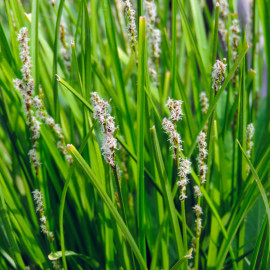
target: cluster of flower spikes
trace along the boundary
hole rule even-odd
[[[115,156],[115,149],[117,149],[117,140],[115,137],[115,133],[118,128],[118,125],[116,128],[114,119],[115,118],[110,115],[110,107],[109,103],[100,98],[97,92],[91,92],[91,101],[93,105],[94,113],[94,117],[102,126],[103,131],[105,135],[105,139],[104,137],[102,144],[102,148],[101,146],[103,156],[108,164],[114,169],[116,169]]]
[[[226,57],[225,59],[224,57],[223,62],[217,59],[213,67],[212,76],[212,87],[215,91],[215,95],[219,89],[220,89],[222,81],[224,80],[224,76],[226,69]]]
[[[59,125],[55,124],[54,119],[49,116],[43,104],[42,99],[39,98],[39,96],[34,96],[34,92],[35,84],[34,80],[31,75],[31,61],[29,45],[28,46],[29,39],[28,37],[29,33],[27,27],[22,27],[16,39],[19,41],[20,55],[23,65],[21,70],[22,74],[22,79],[14,79],[13,82],[15,87],[18,91],[21,97],[23,104],[23,106],[27,120],[27,124],[31,130],[32,148],[29,152],[30,160],[34,167],[36,173],[37,175],[40,165],[38,154],[37,155],[38,140],[40,136],[40,132],[41,120],[47,124],[55,133],[58,137],[62,144],[58,143],[61,147],[60,149],[69,163],[72,163],[72,158],[67,152],[65,148],[65,144],[63,134],[61,129]],[[40,88],[40,92],[42,96],[42,92]]]
[[[181,193],[179,199],[180,201],[187,199],[186,192],[186,186],[189,181],[187,175],[191,173],[191,162],[187,159],[183,159],[180,154],[182,150],[182,141],[180,135],[176,130],[176,123],[182,119],[183,114],[181,106],[183,102],[180,100],[174,100],[169,98],[166,105],[169,109],[170,113],[170,119],[164,118],[162,124],[164,131],[169,135],[170,149],[173,149],[173,157],[179,165],[178,168],[178,172],[179,180],[177,184],[181,189]],[[178,156],[178,161],[177,159]]]

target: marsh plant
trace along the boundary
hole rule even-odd
[[[241,2],[222,0],[213,1],[149,0],[37,1],[0,1],[0,240],[0,269],[183,269],[235,269],[269,269],[270,225],[269,193],[270,189],[270,90],[270,41],[269,0]]]

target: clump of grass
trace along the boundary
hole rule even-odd
[[[0,3],[0,208],[1,212],[0,221],[0,269],[121,269],[259,269],[268,269],[270,241],[269,176],[270,144],[269,127],[270,103],[270,59],[268,1],[251,2],[248,7],[250,15],[246,22],[238,15],[235,2],[223,0],[210,2],[190,1],[108,1],[15,1]]]

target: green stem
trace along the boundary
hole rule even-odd
[[[125,206],[124,202],[120,186],[119,180],[116,169],[113,169],[113,173],[115,180],[117,189],[118,197],[119,195],[120,209],[120,214],[123,219],[123,220],[127,227],[128,227],[128,225],[126,215],[126,204]],[[135,262],[133,254],[131,250],[130,246],[127,246],[127,250],[129,258],[131,258],[132,263],[133,267],[133,269],[137,269],[135,267]]]
[[[182,200],[181,203],[181,212],[182,218],[183,234],[184,251],[184,254],[188,253],[187,252],[187,227],[186,222],[185,205],[185,200]],[[184,264],[184,268],[187,269],[188,269],[188,261],[185,261]]]
[[[196,243],[195,260],[195,268],[193,269],[198,270],[199,268],[199,253],[200,237],[199,228],[198,223],[199,225],[199,220],[200,216],[198,215],[197,214],[196,225]],[[198,197],[198,206],[202,205],[201,204],[201,197]],[[200,189],[202,186],[203,185],[200,185]]]
[[[138,188],[138,225],[139,247],[141,252],[144,259],[146,259],[145,231],[145,199],[144,166],[144,129],[145,107],[145,92],[144,88],[145,84],[145,78],[146,56],[146,44],[145,40],[146,28],[146,21],[144,17],[140,17],[139,22],[139,52],[138,56],[139,60],[138,65],[138,87],[137,92],[138,96],[137,101],[137,115],[138,127],[137,148],[138,164],[137,162]]]
[[[184,248],[183,253],[186,254],[187,252],[187,227],[186,222],[185,205],[185,200],[181,200],[181,212],[182,218],[183,236],[183,240]],[[180,153],[179,149],[177,149],[176,158],[177,173],[178,173],[180,166]],[[188,261],[185,261],[184,264],[184,269],[188,269]],[[175,122],[174,127],[175,125],[175,130],[177,130],[177,127]]]
[[[176,4],[176,0],[172,0],[172,53],[171,58],[172,56],[171,62],[172,68],[171,66],[172,81],[172,85],[171,92],[172,98],[175,98],[176,78],[176,69],[177,71],[176,62],[177,57],[176,48],[177,44],[176,43],[176,26],[177,22],[176,17],[176,8],[177,8]]]

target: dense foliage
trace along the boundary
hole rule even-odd
[[[270,129],[270,19],[269,14],[270,4],[267,0],[247,1],[245,8],[235,1],[175,0],[114,0],[86,1],[5,0],[0,2],[0,226],[0,269],[215,269],[269,269],[270,225],[269,193]],[[237,8],[248,13],[237,14]]]

